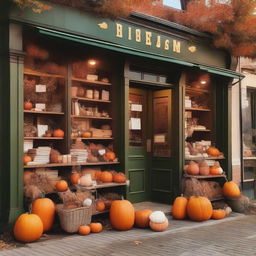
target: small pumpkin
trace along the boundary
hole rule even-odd
[[[28,100],[29,101],[25,101],[24,104],[24,110],[31,110],[33,108],[33,104]]]
[[[212,212],[212,217],[210,218],[215,219],[216,219],[216,220],[224,218],[226,215],[226,211],[222,209],[214,209]]]
[[[116,156],[114,152],[110,151],[109,151],[104,154],[104,155],[107,160],[112,161],[116,158]]]
[[[95,175],[95,180],[98,181],[100,181],[101,177],[102,171],[96,171],[94,177]]]
[[[83,132],[81,135],[81,137],[86,138],[90,138],[92,136],[91,132],[85,131],[87,132]]]
[[[187,174],[192,175],[198,175],[199,173],[199,166],[196,162],[192,161],[190,161],[186,169]]]
[[[203,162],[202,160],[199,164],[199,174],[202,175],[206,176],[209,175],[210,171],[210,170],[209,166],[205,160]]]
[[[82,225],[80,226],[78,231],[80,235],[88,235],[91,231],[91,230],[90,226],[86,225]]]
[[[186,217],[186,209],[188,201],[187,198],[186,198],[182,196],[178,197],[177,196],[173,204],[172,209],[172,214],[173,218],[181,220],[181,219],[185,219]]]
[[[56,182],[55,187],[58,192],[64,192],[68,189],[68,185],[66,181],[64,180],[60,180]]]
[[[92,233],[98,233],[102,231],[103,229],[102,224],[98,222],[99,223],[90,223],[89,225]]]
[[[144,210],[139,210],[135,212],[135,224],[136,226],[141,228],[145,228],[149,227],[149,220],[150,222],[149,216],[151,215],[152,211],[153,210],[147,209],[142,209]]]
[[[162,211],[153,211],[149,217],[150,220],[149,225],[152,230],[159,232],[166,230],[168,226],[169,225],[168,220],[165,215]]]
[[[188,201],[187,208],[187,214],[190,219],[196,221],[204,221],[210,219],[212,215],[212,209],[213,211],[212,205],[209,199],[208,198],[199,196],[200,197],[192,196],[191,196]]]
[[[16,221],[14,227],[14,236],[16,240],[23,242],[32,242],[40,238],[43,233],[43,223],[39,216],[35,214],[31,214],[25,213],[21,215],[20,215]]]
[[[210,167],[210,174],[213,175],[218,175],[223,174],[223,169],[221,167],[219,162],[217,161],[215,161],[213,166]]]
[[[223,192],[224,196],[229,197],[239,197],[241,194],[240,190],[236,183],[232,181],[228,181],[230,182],[225,182],[223,188]]]
[[[230,213],[231,214],[232,211],[231,206],[230,208],[229,206],[225,208],[226,215],[227,217]]]
[[[123,183],[126,182],[126,177],[124,173],[119,172],[119,173],[114,174],[113,177],[113,182],[119,183]]]
[[[91,174],[85,174],[79,178],[78,183],[79,185],[84,186],[90,186],[92,185],[92,181]]]
[[[104,211],[106,207],[105,208],[105,203],[102,201],[97,201],[96,204],[96,210],[100,212]]]
[[[215,157],[219,157],[221,153],[220,152],[216,147],[211,146],[209,147],[208,147],[206,151],[208,155]]]
[[[101,171],[100,180],[104,183],[112,182],[113,180],[113,176],[111,172],[107,171],[103,171],[102,173]]]
[[[163,223],[155,223],[151,221],[150,220],[149,224],[150,227],[153,231],[160,232],[164,231],[168,228],[169,224],[167,217]]]
[[[53,133],[53,137],[57,137],[62,138],[64,137],[64,131],[60,129],[56,129],[58,130],[54,130]]]
[[[73,172],[70,177],[70,180],[72,184],[77,184],[79,179],[80,179],[81,175],[80,177],[80,173],[74,172]]]
[[[27,165],[27,163],[32,161],[32,158],[30,156],[26,155],[23,157],[23,161],[24,165]]]

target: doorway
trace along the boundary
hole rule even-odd
[[[157,202],[170,203],[173,193],[173,164],[171,148],[172,114],[171,108],[172,102],[172,90],[168,89],[143,87],[143,84],[138,87],[130,85],[129,89],[128,126],[128,154],[127,169],[130,182],[127,197],[131,202],[153,201]]]

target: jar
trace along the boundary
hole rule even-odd
[[[93,99],[93,90],[89,89],[87,90],[86,91],[86,97],[90,99]]]
[[[99,93],[100,95],[99,90],[94,90],[93,93],[93,98],[98,100],[99,98]]]

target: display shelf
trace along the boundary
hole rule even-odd
[[[109,210],[105,210],[103,211],[97,211],[91,214],[94,215],[92,216],[106,213],[109,213]]]
[[[201,179],[216,178],[226,178],[226,175],[225,174],[217,175],[194,175],[184,174],[183,176],[186,178],[192,178]]]
[[[193,130],[193,132],[210,132],[212,130],[208,129],[197,129]]]
[[[76,184],[77,188],[78,188],[90,190],[98,189],[103,188],[115,187],[122,186],[126,186],[127,184],[126,182],[122,183],[108,182],[110,183],[103,183],[91,186],[86,186],[88,187],[77,185]]]
[[[115,138],[111,137],[91,137],[87,138],[81,137],[71,137],[71,139],[73,139],[74,141],[74,139],[89,140],[112,140]]]
[[[36,114],[40,114],[53,115],[64,115],[64,112],[59,112],[45,111],[40,111],[28,110],[24,110],[24,113]]]
[[[55,137],[24,137],[24,140],[62,140],[65,138]]]
[[[224,157],[213,157],[207,156],[209,157],[198,156],[194,156],[196,157],[185,157],[186,162],[188,160],[221,160],[226,158]]]
[[[72,77],[72,81],[82,82],[83,83],[95,85],[103,85],[110,86],[111,84],[111,83],[99,81],[95,81],[84,79]]]
[[[199,94],[206,93],[210,94],[211,92],[207,89],[198,88],[194,88],[192,87],[186,86],[185,90],[187,91],[185,92],[191,93],[195,93]]]
[[[87,119],[99,119],[108,120],[112,120],[112,118],[110,117],[101,117],[89,116],[85,116],[71,115],[72,118]]]
[[[190,107],[192,108],[186,107],[185,106],[185,111],[200,111],[205,112],[209,112],[212,110],[205,108],[194,108]]]
[[[255,179],[251,178],[253,179],[244,179],[243,182],[255,182]]]
[[[111,103],[111,101],[107,100],[93,99],[82,97],[72,97],[73,100],[85,101],[90,102],[105,103]]]
[[[174,85],[171,85],[173,84],[167,83],[155,82],[151,81],[135,79],[130,79],[130,83],[144,84],[151,85],[159,86],[169,88]]]
[[[256,160],[256,159],[255,155],[254,157],[243,157],[243,160]]]
[[[64,75],[52,74],[41,72],[36,71],[27,69],[24,70],[24,75],[40,76],[48,77],[61,78],[65,78],[65,76]]]
[[[121,163],[119,162],[96,162],[92,163],[88,162],[83,162],[85,163],[52,163],[46,164],[32,165],[28,165],[24,166],[25,169],[32,168],[42,168],[53,167],[57,167],[74,166],[87,166],[110,165],[115,165]]]

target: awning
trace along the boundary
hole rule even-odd
[[[75,35],[63,32],[53,30],[40,27],[37,27],[40,33],[46,35],[60,38],[88,45],[94,46],[127,54],[143,57],[149,58],[153,59],[181,65],[191,67],[195,67],[208,72],[211,73],[231,78],[241,79],[244,75],[240,73],[226,69],[212,67],[194,63],[189,62],[173,58],[168,58],[164,56],[153,54],[136,49],[127,47],[120,45],[94,39]]]

